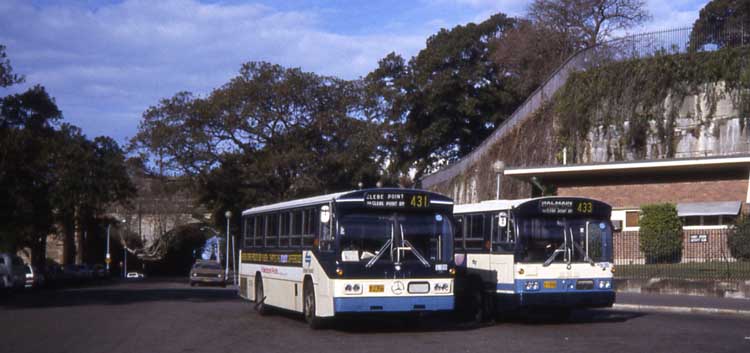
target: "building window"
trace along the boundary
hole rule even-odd
[[[627,211],[626,213],[625,226],[628,227],[638,227],[639,225],[639,211]]]
[[[731,225],[736,221],[737,216],[733,215],[708,215],[706,216],[689,216],[681,217],[684,226],[716,226]]]

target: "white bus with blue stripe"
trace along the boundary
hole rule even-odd
[[[265,315],[270,307],[303,313],[311,327],[319,327],[324,319],[349,314],[400,313],[444,311],[454,310],[453,281],[455,266],[453,259],[453,201],[442,195],[420,190],[379,188],[331,194],[251,208],[243,212],[244,242],[240,257],[240,296],[254,302],[256,310]]]
[[[543,197],[523,200],[495,200],[454,206],[454,215],[461,231],[456,235],[457,296],[478,320],[499,312],[528,308],[546,309],[566,316],[574,308],[611,307],[615,299],[613,276],[613,247],[610,205],[597,200],[571,197]]]

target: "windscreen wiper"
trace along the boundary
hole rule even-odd
[[[368,262],[365,266],[365,268],[370,268],[382,257],[385,252],[386,249],[392,246],[394,238],[394,236],[393,231],[394,233],[393,227],[391,227],[391,238],[380,248],[375,256],[371,259]]]
[[[562,244],[560,247],[555,250],[554,251],[552,255],[543,263],[543,267],[548,267],[551,263],[555,261],[556,257],[561,253],[565,253],[565,244]]]
[[[405,245],[407,245],[408,249],[416,256],[425,267],[429,268],[430,266],[429,262],[424,258],[421,254],[408,240],[404,239],[403,241]]]
[[[582,254],[584,257],[584,261],[586,261],[590,263],[593,267],[595,264],[595,263],[584,250],[580,245],[574,242],[573,241],[574,248],[578,250],[580,254]]]

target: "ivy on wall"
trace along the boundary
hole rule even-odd
[[[557,122],[556,136],[561,147],[567,147],[575,162],[579,162],[586,153],[588,134],[595,129],[619,139],[619,145],[638,158],[645,158],[649,136],[655,136],[659,142],[659,147],[665,157],[674,157],[675,147],[675,122],[686,97],[702,93],[706,96],[701,104],[696,104],[696,114],[708,123],[715,114],[717,101],[729,97],[741,117],[747,119],[750,112],[750,74],[750,48],[740,48],[722,49],[717,51],[685,54],[670,54],[662,53],[646,59],[636,59],[612,63],[598,68],[572,74],[553,100],[553,109]],[[621,149],[609,151],[609,159],[614,160],[626,159]],[[707,108],[704,112],[701,107]]]

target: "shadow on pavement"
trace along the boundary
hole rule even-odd
[[[625,322],[629,320],[648,315],[648,314],[640,312],[619,311],[604,309],[590,309],[586,310],[575,310],[568,318],[562,318],[546,315],[542,313],[529,313],[519,316],[512,317],[500,322],[517,323],[532,325],[544,324],[561,325],[587,324],[610,323],[616,323]]]
[[[489,328],[506,324],[537,325],[574,325],[625,322],[632,319],[648,315],[644,313],[601,309],[597,310],[577,310],[566,320],[538,314],[527,314],[508,317],[498,321],[490,321],[478,323],[462,321],[454,313],[431,313],[423,315],[380,315],[339,317],[333,321],[329,321],[326,328],[346,333],[366,334],[421,332],[460,331]],[[275,310],[272,315],[292,320],[304,321],[302,315],[297,313]]]
[[[127,288],[115,286],[105,288],[97,287],[75,288],[53,290],[27,291],[7,294],[0,304],[0,308],[18,308],[22,309],[92,305],[123,305],[142,302],[167,301],[188,302],[213,302],[239,300],[236,291],[230,288],[225,289],[217,288],[198,288],[194,289],[189,287],[181,288]]]

